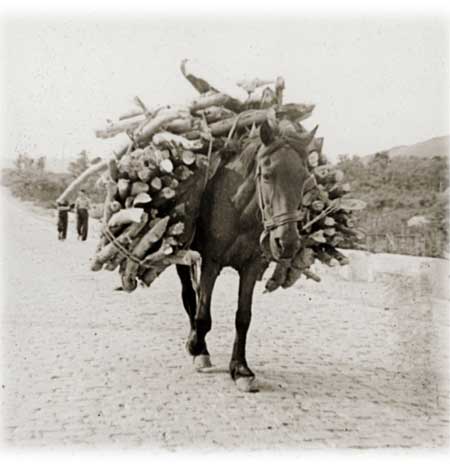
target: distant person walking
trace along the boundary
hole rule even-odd
[[[58,240],[65,240],[67,236],[68,222],[68,214],[71,208],[67,202],[63,201],[57,203],[57,222]]]
[[[80,190],[80,191],[75,203],[76,213],[76,225],[77,229],[78,239],[84,241],[87,239],[88,231],[89,211],[90,205],[90,201],[84,190]]]

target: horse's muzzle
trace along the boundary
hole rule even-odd
[[[285,259],[292,259],[296,254],[300,248],[301,244],[300,237],[298,232],[296,222],[278,227],[270,233],[270,246],[272,255],[276,260]]]

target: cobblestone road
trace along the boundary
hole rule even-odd
[[[97,241],[93,232],[85,243],[76,240],[72,221],[67,242],[57,242],[54,219],[38,213],[8,197],[3,213],[5,250],[2,257],[6,295],[2,320],[2,397],[3,435],[7,446],[55,446],[193,448],[292,448],[448,446],[448,309],[447,302],[429,297],[426,283],[406,276],[378,275],[374,283],[347,282],[336,272],[320,270],[324,284],[300,281],[294,289],[262,295],[263,283],[257,286],[248,345],[248,359],[259,380],[260,393],[250,394],[238,393],[227,372],[233,337],[233,324],[238,280],[231,270],[220,275],[213,301],[213,330],[207,337],[215,368],[208,374],[194,373],[191,360],[183,348],[189,325],[180,304],[180,286],[172,269],[163,274],[151,289],[140,289],[129,295],[112,291],[118,281],[116,274],[88,272],[88,262]]]

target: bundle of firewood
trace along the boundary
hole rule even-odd
[[[137,278],[148,287],[159,274],[172,263],[191,264],[193,253],[186,250],[193,236],[195,220],[198,214],[203,186],[207,173],[207,162],[205,156],[194,154],[189,148],[193,147],[187,140],[175,139],[160,133],[161,136],[145,147],[128,151],[118,162],[114,159],[109,161],[109,169],[103,176],[102,180],[107,192],[104,206],[103,227],[96,254],[91,263],[91,270],[96,271],[103,269],[112,271],[119,268],[122,280],[122,290],[132,291],[137,287]]]
[[[316,260],[331,267],[348,264],[350,260],[336,248],[364,248],[362,241],[364,237],[363,231],[355,227],[355,223],[352,217],[352,212],[364,208],[366,204],[361,201],[344,197],[351,189],[349,184],[344,182],[344,173],[327,163],[326,157],[321,151],[323,139],[315,139],[308,158],[309,168],[314,175],[315,183],[304,194],[302,202],[304,214],[304,219],[299,225],[302,247],[296,256],[288,263],[283,262],[277,264],[271,277],[266,283],[266,291],[271,292],[279,288],[289,288],[303,275],[320,283],[321,278],[310,269]]]
[[[247,92],[247,99],[242,101],[218,91],[206,81],[188,72],[185,60],[181,66],[182,74],[201,95],[183,107],[160,106],[150,109],[137,96],[135,100],[136,108],[120,116],[116,123],[109,121],[107,127],[96,131],[97,137],[108,138],[127,133],[130,141],[116,152],[111,160],[98,163],[90,168],[71,184],[58,200],[67,199],[87,178],[104,170],[99,182],[106,190],[102,232],[96,254],[92,261],[91,270],[119,270],[124,291],[134,291],[139,280],[148,287],[159,274],[171,264],[191,264],[199,261],[199,255],[189,251],[200,207],[200,200],[206,183],[220,163],[232,154],[239,153],[248,141],[256,140],[260,125],[267,120],[282,134],[292,135],[305,131],[300,122],[312,113],[314,105],[293,103],[283,104],[284,79],[240,81],[236,84]],[[272,277],[267,284],[268,292],[280,287],[289,287],[303,274],[310,278],[319,279],[309,268],[316,259],[333,266],[338,263],[344,264],[348,261],[335,247],[354,246],[361,237],[352,221],[351,211],[361,206],[356,200],[350,201],[341,198],[351,190],[341,173],[328,164],[322,150],[323,139],[314,138],[309,148],[309,166],[317,182],[303,195],[304,219],[299,227],[304,247],[288,266],[278,264]]]

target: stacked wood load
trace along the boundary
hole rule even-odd
[[[239,153],[249,140],[254,140],[262,123],[268,119],[283,132],[283,125],[300,132],[305,130],[300,122],[311,115],[315,105],[290,103],[283,104],[284,79],[280,77],[273,81],[255,80],[238,82],[239,86],[247,91],[249,97],[244,102],[218,91],[207,82],[187,72],[185,60],[181,66],[182,73],[201,95],[185,106],[176,108],[164,105],[150,110],[139,98],[135,97],[136,109],[120,116],[119,121],[95,132],[98,138],[108,138],[125,133],[131,139],[116,152],[114,158],[94,165],[72,183],[58,200],[65,200],[90,176],[105,171],[98,182],[106,188],[102,234],[90,268],[94,271],[119,269],[123,291],[134,291],[139,281],[148,287],[162,271],[172,264],[197,264],[201,257],[188,249],[194,234],[204,187],[220,162],[232,154]],[[348,263],[347,258],[338,251],[336,247],[354,247],[362,237],[352,221],[351,211],[361,207],[361,201],[342,199],[350,190],[349,184],[345,183],[343,173],[334,169],[327,161],[322,151],[323,139],[315,138],[310,145],[309,166],[315,177],[317,186],[304,193],[303,201],[305,217],[299,227],[305,246],[288,266],[278,264],[266,287],[267,291],[289,287],[303,274],[316,280],[320,280],[309,268],[316,259],[331,266]]]

